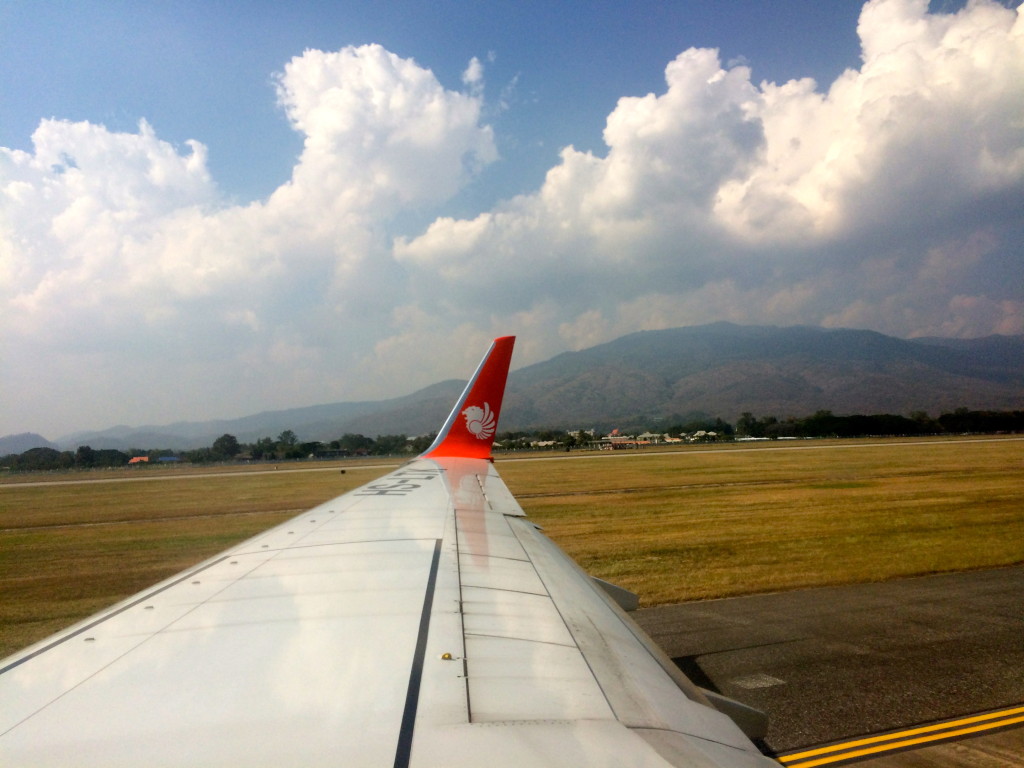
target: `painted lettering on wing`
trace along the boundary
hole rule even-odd
[[[354,496],[406,496],[422,486],[424,482],[436,479],[442,473],[438,470],[409,469],[411,470],[400,470],[387,476],[378,482],[368,485],[354,492]]]

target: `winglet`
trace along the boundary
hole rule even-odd
[[[515,337],[508,336],[495,339],[463,392],[432,445],[422,454],[422,458],[446,457],[491,458],[491,450],[501,408]]]

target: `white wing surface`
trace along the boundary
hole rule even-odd
[[[0,662],[0,765],[9,766],[635,766],[776,766],[761,754],[727,716],[714,709],[607,595],[527,519],[488,459],[514,339],[496,339],[430,451],[388,475],[343,495]]]

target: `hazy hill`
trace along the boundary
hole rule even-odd
[[[933,416],[960,407],[1003,410],[1024,408],[1024,336],[994,336],[970,340],[930,338],[906,341],[869,331],[746,326],[718,323],[711,325],[636,333],[581,351],[564,354],[511,373],[501,428],[505,430],[534,427],[595,428],[642,426],[702,412],[732,422],[745,410],[757,416],[804,416],[826,408],[838,414],[927,412]],[[424,434],[439,427],[464,383],[447,380],[401,398],[373,402],[339,403],[258,414],[239,419],[105,430],[66,436],[58,442],[67,449],[86,443],[95,448],[184,448],[210,445],[220,434],[231,433],[244,443],[292,429],[302,440],[331,440],[347,432],[367,434]]]
[[[58,446],[50,442],[40,435],[33,433],[22,433],[20,434],[0,437],[0,456],[4,456],[12,454],[20,454],[32,449],[44,447],[57,449]]]
[[[168,448],[177,450],[208,446],[218,437],[226,433],[234,435],[243,443],[253,442],[263,437],[275,438],[285,430],[293,430],[302,441],[320,440],[330,441],[350,432],[376,436],[380,434],[425,434],[442,423],[465,382],[449,380],[428,387],[403,397],[379,401],[337,403],[266,412],[234,419],[199,422],[180,422],[164,426],[127,427],[120,426],[97,432],[82,432],[62,437],[59,441],[62,448],[71,449],[87,444],[95,449]]]
[[[1024,337],[993,336],[974,340],[931,339],[903,340],[868,331],[798,327],[787,328],[742,326],[719,322],[712,325],[635,333],[589,349],[563,355],[516,372],[503,419],[504,424],[584,426],[592,421],[601,426],[701,412],[733,421],[745,410],[757,415],[800,416],[826,409],[839,413],[898,413],[925,410],[934,416],[957,407],[1000,409],[1024,408]]]

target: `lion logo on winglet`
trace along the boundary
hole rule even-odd
[[[476,406],[471,406],[465,409],[462,413],[466,419],[466,427],[476,438],[482,440],[491,438],[494,434],[496,426],[496,418],[490,408],[488,403],[485,402],[483,408]]]

